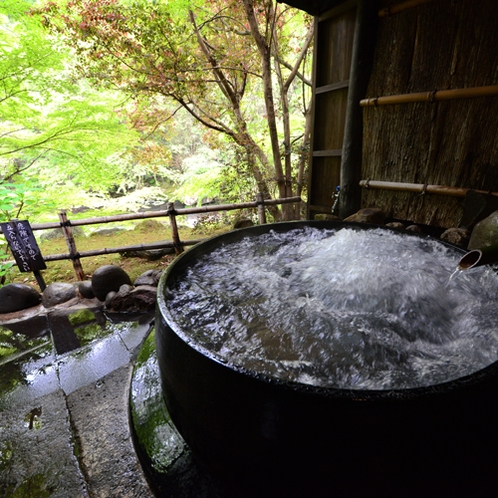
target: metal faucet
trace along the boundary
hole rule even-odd
[[[332,214],[335,214],[339,200],[340,192],[340,186],[336,186],[336,190],[332,197],[335,199],[331,209]]]

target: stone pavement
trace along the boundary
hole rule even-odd
[[[23,333],[19,332],[19,321],[6,320],[0,315],[0,379],[0,497],[27,498],[59,497],[64,498],[153,497],[135,452],[130,431],[129,414],[129,391],[134,361],[142,343],[150,332],[153,314],[128,321],[111,323],[98,309],[78,315],[74,309],[59,310],[45,322],[39,314],[22,323],[28,324]],[[69,326],[67,331],[68,341],[50,332],[50,322],[57,316]]]

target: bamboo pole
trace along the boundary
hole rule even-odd
[[[445,186],[441,185],[434,185],[394,182],[381,181],[361,180],[360,183],[360,187],[367,188],[389,190],[407,192],[414,192],[422,194],[434,194],[457,197],[465,197],[465,196],[469,190],[482,194],[497,196],[498,198],[498,192],[485,191],[466,188]]]
[[[174,242],[170,241],[171,242],[166,242],[125,246],[84,251],[78,253],[80,258],[109,254],[133,251],[148,250],[166,248],[174,248]],[[45,262],[64,260],[71,259],[71,254],[55,254],[53,255],[47,255],[43,257]],[[195,245],[206,239],[193,239],[191,240],[181,242],[182,246],[190,246]]]
[[[258,212],[259,224],[266,224],[265,202],[264,196],[261,192],[257,194],[257,199],[256,204],[257,202]]]
[[[489,86],[476,87],[468,88],[436,91],[386,96],[368,98],[360,100],[360,106],[364,107],[396,104],[420,102],[431,102],[446,100],[451,100],[494,96],[498,96],[498,85],[491,85]]]
[[[71,221],[71,226],[81,226],[97,224],[102,224],[114,222],[153,218],[158,217],[169,217],[169,210],[164,211],[152,211],[140,213],[131,213],[118,215],[74,220]],[[176,209],[175,212],[177,216],[183,215],[223,211],[234,210],[246,208],[258,208],[258,202],[246,202],[244,203],[228,204],[204,206],[192,208]],[[271,199],[265,200],[265,206],[291,203],[297,203],[301,202],[301,196],[296,196],[287,198]],[[43,230],[47,229],[60,228],[60,223],[54,222],[49,223],[35,224],[31,225],[32,230]]]
[[[378,14],[380,18],[387,17],[392,15],[414,7],[433,1],[431,0],[405,0],[407,1],[400,2],[395,4],[391,3],[386,7],[379,10]]]
[[[47,223],[31,225],[31,230],[41,230],[58,228],[62,226],[65,236],[68,231],[70,235],[65,237],[68,244],[69,253],[43,256],[44,262],[70,259],[79,263],[81,273],[75,265],[75,272],[80,280],[86,279],[81,265],[80,258],[122,252],[173,247],[177,254],[183,252],[184,247],[197,244],[204,239],[192,240],[182,242],[179,237],[176,222],[176,215],[191,214],[250,208],[259,208],[260,203],[256,202],[207,206],[174,210],[174,204],[170,203],[167,211],[136,213],[94,218],[83,219],[72,221],[68,221],[66,211],[59,214],[60,223]],[[176,234],[173,241],[120,247],[78,252],[74,240],[70,226],[79,226],[137,219],[143,219],[168,216],[171,222],[172,230]],[[262,201],[264,205],[273,205],[302,202],[300,196]]]
[[[68,221],[66,211],[59,212],[60,225],[64,233],[71,260],[77,277],[80,281],[84,281],[86,278],[79,258],[71,228],[71,223]]]

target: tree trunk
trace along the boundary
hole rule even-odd
[[[262,74],[264,90],[265,104],[273,157],[277,183],[280,197],[286,197],[287,193],[286,182],[284,175],[282,162],[281,160],[274,101],[273,98],[273,90],[271,68],[271,51],[270,44],[260,32],[258,22],[255,15],[253,1],[251,0],[243,0],[244,8],[251,32],[260,53],[262,65]],[[284,221],[292,218],[292,208],[288,210],[288,205],[284,205],[282,209]],[[267,16],[267,21],[268,27],[272,19],[273,5],[270,10],[270,15]],[[267,33],[271,33],[271,29],[267,29]]]

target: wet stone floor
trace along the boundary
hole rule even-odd
[[[178,432],[170,418],[163,400],[160,385],[158,364],[155,343],[155,330],[151,331],[138,355],[132,376],[130,398],[130,413],[136,448],[144,470],[155,494],[163,498],[246,498],[244,489],[230,489],[223,483],[213,477],[201,462],[197,460]]]
[[[107,315],[98,307],[81,306],[74,309],[58,309],[46,314],[36,312],[21,319],[0,319],[0,497],[25,498],[143,498],[158,496],[168,498],[245,498],[246,494],[243,489],[234,490],[214,479],[201,463],[196,460],[171,421],[162,398],[155,342],[154,313],[138,315]]]
[[[59,309],[46,315],[40,314],[21,320],[0,320],[0,497],[28,498],[61,497],[154,497],[134,448],[129,419],[129,404],[130,384],[136,357],[144,341],[152,330],[153,314],[133,316],[107,316],[98,308]]]

